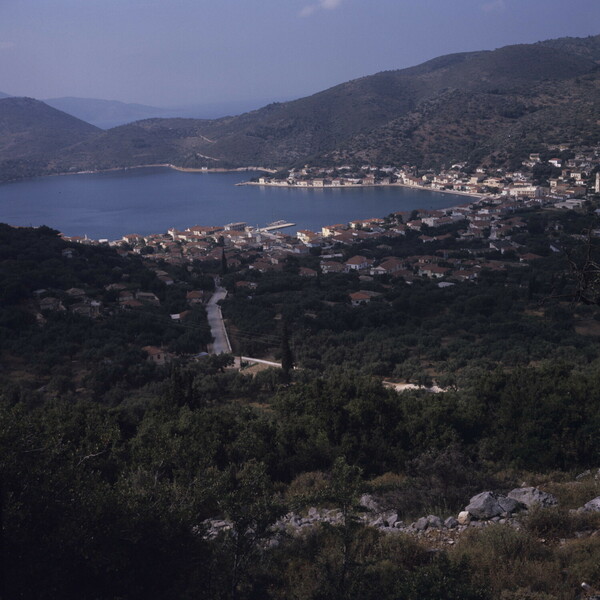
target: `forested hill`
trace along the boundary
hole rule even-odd
[[[409,163],[434,167],[455,161],[505,162],[542,149],[545,143],[585,143],[599,138],[600,96],[600,35],[583,39],[566,38],[534,44],[509,46],[492,51],[462,53],[443,56],[411,68],[380,73],[350,81],[305,98],[289,102],[275,103],[245,114],[213,120],[181,119],[149,119],[80,138],[80,143],[48,152],[45,169],[57,171],[110,168],[155,163],[170,163],[185,167],[281,166],[309,162],[347,162]]]
[[[591,36],[584,38],[579,38],[567,37],[544,41],[538,43],[541,45],[578,55],[596,61],[600,61],[600,47],[598,41],[599,36]]]
[[[50,107],[44,103],[30,98],[7,97],[0,100],[0,152],[4,155],[9,154],[13,157],[17,158],[34,155],[47,156],[64,147],[80,142],[87,137],[99,131],[96,127],[56,109]]]
[[[81,142],[100,131],[97,127],[51,107],[35,99],[18,97],[8,97],[0,99],[0,180],[6,180],[54,170],[54,158],[62,149]]]

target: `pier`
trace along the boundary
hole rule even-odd
[[[288,222],[281,220],[272,223],[263,228],[259,230],[264,232],[276,230],[295,226],[297,224],[295,223]]]

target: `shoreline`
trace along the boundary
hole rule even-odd
[[[492,194],[485,194],[455,190],[438,189],[422,186],[414,186],[401,183],[377,184],[356,184],[336,186],[330,184],[316,187],[310,186],[299,186],[286,184],[262,183],[249,181],[235,184],[237,186],[255,186],[281,188],[300,190],[341,189],[350,189],[368,187],[400,187],[404,188],[424,191],[458,195],[479,199],[490,196]]]
[[[107,168],[109,169],[86,170],[74,172],[70,172],[54,173],[48,176],[78,175],[85,174],[96,174],[120,171],[126,171],[135,169],[156,168],[167,168],[180,172],[203,173],[216,173],[239,172],[257,171],[261,172],[276,173],[276,169],[255,166],[231,168],[202,168],[182,167],[169,163],[157,163],[155,164],[149,164],[130,166]],[[11,180],[14,181],[23,181],[21,180]]]
[[[106,169],[88,170],[54,173],[4,181],[0,181],[0,185],[7,183],[16,183],[31,180],[40,177],[57,177],[70,175],[98,174],[137,169],[156,168],[168,168],[179,172],[196,173],[229,173],[257,171],[255,172],[276,173],[279,169],[254,166],[229,168],[204,168],[182,167],[169,163],[157,163],[131,166],[115,167]],[[479,200],[491,195],[453,190],[445,190],[433,189],[422,186],[414,186],[396,182],[387,184],[356,184],[340,186],[326,185],[316,187],[308,186],[304,187],[285,184],[261,183],[250,181],[235,183],[234,186],[255,186],[305,190],[310,189],[314,190],[323,189],[347,189],[371,187],[401,187],[409,189],[458,195],[473,198]]]
[[[247,181],[234,184],[235,185],[248,185],[280,188],[286,188],[292,190],[317,190],[325,188],[350,189],[356,188],[401,187],[409,189],[447,194],[454,194],[458,199],[444,209],[462,208],[472,203],[476,203],[482,199],[491,196],[487,194],[481,194],[452,190],[440,190],[432,189],[422,186],[407,185],[402,183],[368,184],[356,184],[344,186],[333,186],[329,185],[316,187],[303,187],[287,185],[265,184]],[[97,174],[148,168],[168,168],[172,170],[183,172],[218,173],[260,171],[267,172],[267,168],[255,167],[240,167],[228,169],[220,168],[203,169],[179,167],[170,163],[156,163],[129,167],[116,167],[108,169],[82,171],[66,173],[55,173],[50,176]],[[90,239],[97,242],[107,236],[97,237],[92,235]],[[461,202],[459,196],[465,196],[465,201]],[[423,207],[416,210],[425,210]],[[12,180],[16,182],[25,180]],[[46,175],[41,177],[47,177],[51,175]],[[36,178],[27,178],[31,180]]]
[[[159,163],[155,164],[149,164],[130,166],[125,166],[102,169],[62,172],[48,173],[35,175],[28,177],[0,181],[0,185],[4,184],[21,182],[46,177],[56,177],[72,175],[94,174],[98,174],[137,169],[154,168],[168,168],[177,171],[195,173],[215,173],[246,172],[253,171],[271,173],[276,173],[277,169],[258,167],[216,168],[191,168],[181,167],[168,163]]]

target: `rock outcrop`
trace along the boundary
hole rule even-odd
[[[595,498],[586,503],[584,506],[579,509],[579,511],[584,512],[600,512],[600,496],[599,496]]]
[[[507,516],[519,510],[521,506],[518,501],[494,492],[487,491],[479,494],[471,498],[469,505],[465,509],[472,517],[478,520],[487,520],[496,517]]]
[[[542,491],[534,487],[526,487],[522,488],[517,488],[508,493],[508,497],[524,505],[529,509],[535,505],[539,505],[543,507],[548,507],[557,505],[558,503],[557,499],[552,495]]]
[[[353,515],[354,519],[369,527],[373,527],[387,534],[403,533],[421,536],[440,536],[448,543],[454,543],[453,538],[468,527],[484,527],[495,523],[506,524],[518,527],[520,523],[513,516],[518,512],[538,505],[544,508],[557,505],[556,497],[532,487],[516,488],[506,495],[490,491],[482,492],[471,498],[469,504],[455,517],[448,517],[445,521],[437,515],[424,516],[409,524],[405,524],[396,512],[382,509],[376,498],[370,495],[363,495],[360,500],[360,506],[363,512]],[[344,524],[344,516],[341,510],[312,507],[301,514],[290,512],[275,523],[271,528],[274,537],[282,535],[297,535],[320,524],[339,525]],[[208,519],[197,529],[207,538],[213,538],[231,529],[231,522],[219,519]],[[582,511],[600,511],[600,495],[578,510]]]

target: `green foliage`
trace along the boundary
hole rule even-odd
[[[84,383],[90,396],[112,402],[122,397],[122,391],[140,387],[161,377],[160,371],[147,361],[142,348],[149,345],[168,347],[170,351],[179,354],[197,354],[212,340],[204,309],[194,309],[184,322],[176,323],[169,318],[169,311],[185,309],[186,282],[167,288],[156,279],[155,273],[144,266],[138,257],[121,257],[113,249],[66,243],[59,237],[57,232],[46,227],[16,229],[0,223],[0,327],[3,333],[0,337],[0,350],[13,361],[26,361],[31,374],[39,380],[38,387],[50,382],[49,390],[56,392],[73,392]],[[118,305],[116,291],[104,288],[125,282],[135,290],[147,291],[154,290],[163,306],[146,305],[134,310],[122,310]],[[104,305],[101,314],[95,319],[79,315],[69,310],[76,302],[67,291],[70,287],[82,290],[87,301],[96,300]],[[55,298],[68,310],[47,310],[36,319],[36,302],[47,296]],[[63,377],[62,383],[53,377],[57,369],[65,367],[66,358],[70,382]],[[191,277],[186,271],[182,276]]]
[[[219,567],[229,566],[229,572],[226,578],[229,582],[230,590],[228,597],[234,599],[239,598],[244,587],[252,589],[253,585],[252,581],[244,581],[248,576],[253,558],[260,555],[258,543],[270,536],[269,527],[285,512],[282,505],[274,494],[273,486],[266,472],[264,465],[255,461],[249,461],[238,468],[232,465],[217,477],[215,495],[219,509],[231,524],[231,529],[222,533],[216,541],[220,552],[230,559]]]
[[[562,566],[566,571],[573,585],[580,585],[581,582],[596,582],[600,580],[600,539],[596,537],[570,540],[557,552]]]
[[[523,525],[526,531],[539,538],[556,539],[571,537],[577,532],[588,530],[596,530],[600,524],[600,516],[594,513],[574,513],[562,507],[544,508],[536,506],[529,510],[523,519]]]
[[[502,525],[493,525],[478,531],[470,531],[468,535],[462,537],[452,554],[463,557],[468,557],[477,567],[474,579],[480,585],[491,592],[492,597],[498,597],[502,590],[514,591],[525,588],[532,592],[549,592],[559,579],[560,568],[550,549],[527,533]]]
[[[294,361],[289,342],[289,335],[287,325],[284,321],[282,328],[281,355],[281,365],[283,374],[286,380],[289,380],[290,376],[290,373],[294,366]]]
[[[211,289],[213,282],[197,272],[172,271],[178,283],[168,289],[135,257],[123,259],[110,250],[66,245],[51,229],[21,230],[22,241],[11,228],[0,227],[0,275],[4,294],[0,314],[2,369],[0,376],[0,478],[4,508],[7,598],[285,598],[310,599],[483,598],[525,599],[574,598],[578,578],[597,579],[595,538],[576,540],[554,547],[557,539],[598,528],[597,516],[568,513],[599,493],[592,472],[573,483],[566,475],[543,488],[560,496],[562,509],[528,511],[520,530],[496,526],[469,532],[452,551],[433,553],[410,537],[384,535],[359,523],[359,499],[363,490],[376,493],[381,504],[404,517],[456,513],[475,492],[513,485],[511,477],[498,483],[491,473],[519,469],[543,471],[597,469],[600,392],[597,340],[577,334],[573,324],[597,317],[597,308],[572,306],[549,299],[558,286],[566,295],[574,291],[563,260],[548,252],[537,267],[482,273],[478,283],[439,288],[433,282],[359,281],[355,274],[323,275],[318,282],[297,276],[295,268],[315,259],[307,256],[280,273],[248,275],[259,284],[251,300],[236,292],[223,306],[240,348],[272,353],[292,368],[291,349],[299,366],[284,386],[280,370],[268,369],[253,376],[231,369],[232,355],[191,357],[209,338],[204,310],[195,308],[184,323],[173,323],[166,311],[182,306],[188,287]],[[52,310],[37,320],[30,309],[37,286],[81,287],[114,303],[106,285],[126,280],[157,294],[162,306],[104,314],[99,320]],[[325,524],[300,537],[275,536],[270,527],[288,507],[298,511],[320,503],[340,508],[345,519],[338,525]],[[381,385],[381,378],[392,376],[447,388],[437,395],[422,389],[398,393]],[[368,242],[361,250],[376,255],[408,256],[416,250],[409,236],[382,249]],[[150,364],[141,347],[160,344],[181,355],[164,368]],[[347,293],[365,286],[382,295],[365,307],[351,308]],[[215,518],[228,518],[232,527],[211,538],[202,522]],[[530,236],[543,246],[545,220],[529,219]],[[568,230],[581,230],[580,217],[548,215]],[[232,287],[240,273],[229,273],[225,282]],[[78,254],[67,260],[61,252],[72,248]],[[280,314],[289,331],[280,331]]]

